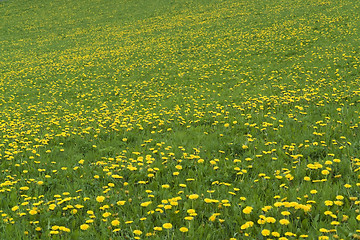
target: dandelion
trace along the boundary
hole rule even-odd
[[[263,229],[261,232],[262,235],[265,236],[269,236],[271,232],[269,232],[271,231],[267,229]]]
[[[37,210],[33,209],[29,211],[30,216],[31,215],[33,215],[37,214]]]
[[[189,231],[189,229],[185,227],[181,227],[179,230],[184,233]]]
[[[290,223],[289,220],[285,219],[281,219],[280,221],[279,219],[279,223],[282,225],[288,225]]]
[[[96,196],[96,201],[100,203],[102,203],[105,199],[105,197],[103,196],[98,196],[97,198]]]
[[[163,223],[163,228],[166,229],[171,229],[173,227],[171,223],[165,223],[164,225]]]
[[[145,207],[149,206],[152,202],[150,201],[146,202],[144,202],[140,204],[140,206]]]
[[[86,231],[90,226],[87,224],[82,224],[81,226],[80,224],[80,229]]]
[[[120,221],[118,220],[113,220],[112,222],[111,220],[111,225],[113,226],[117,226],[120,225]]]
[[[13,211],[17,211],[19,208],[19,206],[15,206],[10,209]]]
[[[105,214],[104,212],[102,216],[105,218],[106,218],[112,215],[110,212],[105,212]]]
[[[188,196],[189,199],[194,200],[198,199],[199,197],[199,195],[197,194],[192,194]]]
[[[135,235],[139,235],[138,236],[142,234],[142,231],[138,230],[134,230],[133,232]]]
[[[243,213],[248,214],[250,214],[252,212],[253,208],[249,206],[248,206],[243,209]]]

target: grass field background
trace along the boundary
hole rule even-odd
[[[359,189],[360,151],[360,2],[353,0],[330,1],[270,0],[239,1],[221,0],[195,1],[187,0],[120,0],[34,1],[7,0],[0,3],[0,239],[272,239],[360,239]]]

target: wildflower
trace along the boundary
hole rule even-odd
[[[37,214],[37,210],[33,209],[29,211],[30,216],[31,215],[33,215]]]
[[[165,223],[164,225],[163,223],[163,228],[167,229],[171,229],[173,227],[171,223]]]
[[[112,226],[116,226],[120,225],[120,221],[118,220],[113,220],[111,223]]]
[[[142,233],[143,232],[139,230],[135,230],[132,232],[136,235],[141,235]]]
[[[90,227],[88,224],[82,224],[80,227],[80,229],[85,231],[86,230]]]
[[[105,218],[109,217],[111,214],[110,212],[105,212],[105,214],[104,212],[102,216]]]
[[[105,197],[103,196],[98,196],[97,198],[96,196],[96,201],[100,203],[104,201],[105,199]]]
[[[15,206],[10,209],[13,211],[15,211],[19,209],[19,206]]]
[[[270,234],[270,230],[266,229],[263,229],[261,232],[262,235],[265,236],[269,236]]]
[[[252,212],[253,208],[249,206],[248,206],[243,209],[243,213],[248,214],[250,214]]]
[[[281,219],[280,221],[279,219],[279,223],[282,225],[288,225],[290,223],[289,220],[285,219]]]
[[[194,200],[198,199],[199,195],[197,194],[192,194],[188,196],[189,199]]]
[[[146,202],[144,202],[140,204],[140,206],[145,207],[149,206],[152,202],[150,201]]]
[[[276,221],[276,219],[272,217],[266,217],[265,220],[267,223],[275,223]]]
[[[189,231],[188,228],[184,227],[181,227],[179,230],[184,233]]]
[[[272,232],[271,235],[274,237],[280,237],[280,233],[276,232]]]

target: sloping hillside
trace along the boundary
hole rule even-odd
[[[359,125],[360,117],[360,2],[352,0],[333,1],[267,0],[241,1],[219,0],[120,0],[34,1],[0,0],[0,169],[0,239],[307,239],[347,239],[360,237],[359,189],[360,141]]]

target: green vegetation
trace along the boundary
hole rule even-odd
[[[0,239],[293,239],[360,239],[359,179],[360,161],[360,2],[353,0],[289,0],[255,0],[251,1],[213,0],[100,0],[84,1],[7,0],[0,3]]]

